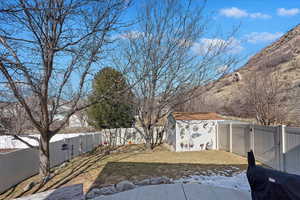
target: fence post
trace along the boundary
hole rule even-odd
[[[255,145],[254,136],[255,132],[254,128],[254,124],[252,123],[250,126],[250,148],[253,152],[254,154],[255,152]]]
[[[281,170],[285,172],[286,170],[286,156],[285,158],[286,150],[286,134],[285,127],[286,127],[285,125],[281,125],[279,128],[280,135],[279,133],[280,141],[282,141],[278,143],[280,144],[279,147],[280,150],[279,153],[281,155],[280,157],[281,159],[280,158],[281,167],[280,165]]]
[[[215,137],[216,145],[216,149],[219,150],[219,129],[218,131],[219,128],[218,123],[217,121],[216,125],[215,129],[216,128],[215,134],[216,132],[216,139]]]
[[[230,133],[229,137],[230,147],[230,152],[232,153],[233,152],[233,148],[231,147],[233,147],[232,142],[233,144],[232,140],[233,136],[232,138],[232,123],[230,123],[229,130],[229,135]]]
[[[82,145],[83,147],[82,142],[83,142],[82,139],[82,135],[80,135],[79,138],[79,155],[81,155],[83,151],[83,148]]]

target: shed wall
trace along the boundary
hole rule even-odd
[[[216,149],[216,126],[217,120],[186,120],[188,121],[181,120],[177,120],[176,123],[176,151],[196,151],[210,149]]]

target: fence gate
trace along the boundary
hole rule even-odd
[[[232,124],[232,152],[242,156],[247,156],[247,152],[251,149],[250,145],[251,141],[250,132],[250,125],[248,124]]]
[[[220,150],[229,151],[230,149],[230,137],[229,132],[230,134],[229,127],[230,125],[229,124],[225,124],[219,123],[218,126],[218,145]]]
[[[300,129],[298,128],[296,128],[286,127],[285,132],[286,136],[285,145],[286,145],[285,154],[283,159],[284,163],[284,170],[288,172],[289,173],[300,174]]]
[[[280,154],[279,156],[280,148],[280,137],[279,130],[278,132],[279,127],[265,126],[254,125],[254,150],[255,156],[258,160],[267,165],[275,169],[280,169]]]

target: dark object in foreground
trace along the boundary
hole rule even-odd
[[[251,192],[252,200],[300,200],[300,176],[298,175],[290,174],[270,169],[265,168],[260,166],[256,166],[255,162],[255,158],[253,153],[251,150],[248,154],[248,162],[247,177],[251,188]]]

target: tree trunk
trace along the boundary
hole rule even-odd
[[[39,148],[39,156],[40,158],[39,171],[41,178],[44,179],[50,175],[50,158],[49,145],[49,141],[50,139],[46,136],[43,135],[45,134],[41,134]]]
[[[145,139],[145,146],[147,150],[152,150],[153,145],[152,145],[153,129],[151,128],[149,129],[144,129],[145,135],[146,136]]]

